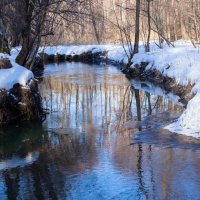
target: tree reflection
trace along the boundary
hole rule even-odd
[[[66,199],[71,195],[73,184],[71,181],[84,174],[89,171],[93,171],[98,165],[108,162],[112,163],[114,169],[125,177],[131,175],[127,175],[125,169],[131,170],[132,176],[137,176],[137,191],[138,197],[144,196],[148,199],[151,193],[155,194],[155,182],[156,176],[154,166],[154,159],[151,147],[145,148],[142,144],[129,148],[131,135],[143,128],[141,122],[146,117],[157,112],[162,112],[167,109],[173,112],[178,112],[180,108],[176,106],[173,102],[160,96],[154,95],[131,86],[128,80],[118,71],[111,71],[109,67],[97,66],[95,69],[77,64],[75,67],[59,70],[59,66],[54,66],[55,74],[44,77],[40,86],[40,90],[43,96],[43,104],[50,112],[42,126],[37,124],[15,127],[9,129],[1,130],[3,132],[0,136],[0,151],[1,167],[0,176],[2,177],[1,184],[5,186],[5,194],[10,199],[46,199]],[[150,175],[150,181],[152,185],[152,191],[147,187],[149,183],[145,176],[144,171],[148,171]],[[12,165],[16,158],[18,165]],[[159,169],[161,174],[163,169]],[[130,121],[130,127],[127,125]],[[105,150],[105,155],[102,155]]]

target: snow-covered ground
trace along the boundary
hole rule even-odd
[[[126,46],[123,48],[121,44],[107,44],[105,45],[71,45],[53,46],[41,47],[39,50],[40,54],[42,52],[47,54],[48,55],[55,55],[57,54],[69,56],[67,55],[80,55],[84,53],[90,52],[94,53],[103,52],[107,52],[107,58],[108,60],[120,63],[124,63],[125,65],[128,61],[128,58],[125,52],[126,49],[127,54],[129,54],[128,46],[127,48]],[[151,48],[154,52],[155,51],[159,49],[152,40],[151,44]],[[140,52],[144,52],[144,46],[142,41],[140,44]],[[13,54],[16,54],[16,50],[13,50]],[[164,46],[167,47],[166,43]]]
[[[2,88],[8,90],[12,88],[16,83],[18,83],[24,86],[26,86],[29,81],[34,78],[34,76],[32,72],[23,67],[19,65],[15,62],[15,56],[10,56],[5,54],[1,54],[0,52],[0,60],[4,58],[8,58],[11,61],[12,67],[8,69],[0,69],[0,89]]]
[[[164,128],[171,130],[170,131],[190,136],[196,137],[200,137],[200,48],[198,45],[195,49],[190,42],[178,41],[175,43],[175,47],[160,49],[147,54],[148,53],[140,53],[134,56],[132,68],[137,63],[144,61],[148,62],[149,64],[145,70],[151,69],[155,69],[161,72],[163,76],[167,76],[175,79],[179,84],[183,85],[187,85],[188,83],[195,84],[192,91],[196,94],[192,100],[188,104],[187,108],[180,118],[175,122]]]
[[[192,92],[196,94],[192,100],[189,103],[187,108],[180,118],[175,122],[164,128],[166,128],[173,132],[195,137],[200,137],[200,46],[194,47],[190,42],[186,41],[178,41],[174,43],[175,47],[169,47],[165,44],[163,49],[159,49],[155,43],[151,41],[151,53],[144,53],[143,43],[140,44],[140,53],[136,54],[132,60],[133,64],[131,67],[142,62],[148,62],[149,64],[146,69],[155,69],[161,72],[165,76],[171,77],[176,79],[177,83],[184,85],[186,85],[189,83],[194,83],[195,85]],[[79,45],[77,46],[58,46],[52,47],[40,48],[40,52],[44,51],[48,55],[60,54],[65,55],[79,55],[90,51],[94,53],[106,51],[107,52],[107,58],[111,61],[118,62],[126,64],[128,60],[123,48],[121,45]]]
[[[45,47],[41,47],[39,51],[42,52],[43,52],[49,55],[53,55],[57,54],[64,55],[80,55],[87,52],[97,53],[100,52],[104,52],[104,51],[108,52],[107,57],[108,59],[112,61],[122,63],[120,62],[126,63],[128,60],[123,48],[121,45],[113,45],[109,44],[107,45],[82,45],[64,46],[57,46]]]

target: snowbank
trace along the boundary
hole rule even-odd
[[[147,62],[149,63],[146,70],[153,69],[157,70],[161,72],[163,76],[167,76],[176,80],[178,84],[184,85],[191,84],[195,84],[195,85],[192,91],[197,95],[190,101],[186,110],[178,120],[178,121],[166,127],[169,131],[196,137],[200,137],[200,47],[194,48],[190,42],[186,41],[178,41],[174,43],[175,47],[169,47],[165,44],[163,49],[159,49],[155,43],[151,41],[151,52],[146,54],[143,47],[143,43],[140,44],[140,53],[135,55],[132,61],[133,63],[131,67],[134,68],[135,64],[139,64],[142,62]],[[128,60],[122,45],[80,45],[78,46],[62,46],[52,47],[40,48],[40,52],[44,51],[43,52],[49,55],[59,54],[64,55],[78,55],[89,52],[95,53],[98,52],[107,52],[107,59],[115,62],[127,64]],[[126,48],[126,49],[128,53],[128,49]]]
[[[171,124],[166,127],[164,127],[172,132],[173,132],[186,135],[189,136],[200,138],[200,93],[197,93],[195,97],[190,101],[187,107],[187,108],[180,118],[175,122]]]
[[[190,83],[195,85],[192,91],[196,94],[194,98],[189,102],[187,108],[180,118],[175,122],[164,128],[177,133],[195,137],[200,137],[200,51],[200,47],[194,48],[191,43],[182,41],[175,42],[175,48],[171,47],[172,48],[166,47],[166,48],[150,52],[151,53],[140,53],[134,56],[132,61],[133,63],[132,67],[134,68],[135,64],[138,64],[142,62],[147,62],[149,63],[146,69],[147,70],[151,69],[155,69],[161,72],[163,76],[167,76],[175,79],[178,83],[182,85],[186,85]]]
[[[7,58],[10,60],[13,67],[8,69],[0,69],[0,88],[5,88],[3,89],[9,90],[17,83],[19,83],[21,85],[26,86],[28,82],[32,79],[34,79],[34,76],[32,72],[23,67],[19,65],[14,61],[14,58],[15,57],[4,54],[0,54],[0,60],[3,58]]]
[[[57,54],[69,56],[69,55],[73,56],[74,55],[80,55],[89,52],[93,53],[92,54],[104,52],[107,52],[107,59],[110,59],[108,60],[120,63],[127,63],[128,60],[124,50],[122,46],[120,45],[113,45],[109,44],[111,45],[86,45],[64,46],[60,46],[42,47],[40,48],[39,52],[42,52],[48,55],[55,55]]]
[[[52,46],[42,47],[39,49],[39,53],[44,53],[48,55],[57,55],[55,54],[70,56],[76,55],[80,55],[86,53],[91,52],[94,54],[96,53],[107,52],[107,59],[114,62],[126,64],[128,63],[128,59],[127,54],[129,54],[129,51],[127,46],[124,46],[124,49],[123,46],[120,44],[107,44],[105,45],[72,45]],[[159,49],[157,45],[152,41],[151,44],[151,48],[154,52],[155,51]],[[140,52],[144,52],[144,47],[143,42],[140,42]],[[18,48],[17,49],[12,51],[12,55],[16,55],[16,52]],[[127,55],[125,52],[126,49]]]
[[[143,62],[148,62],[149,64],[146,70],[151,69],[155,69],[159,71],[164,75],[162,76],[167,76],[173,78],[175,78],[177,82],[178,83],[182,85],[186,85],[190,82],[191,83],[197,83],[199,78],[200,78],[200,55],[199,48],[195,48],[189,43],[179,41],[175,43],[175,48],[171,47],[171,48],[167,47],[163,49],[156,50],[149,53],[140,53],[135,55],[132,61],[133,63],[132,68],[136,64]]]

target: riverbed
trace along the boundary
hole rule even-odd
[[[94,65],[70,62],[72,63],[47,64],[43,73],[39,78],[39,87],[43,100],[43,106],[47,112],[46,118],[42,124],[36,123],[23,124],[1,129],[0,142],[0,199],[195,199],[200,199],[200,147],[198,139],[175,134],[163,129],[166,125],[177,119],[184,110],[184,106],[178,101],[178,97],[163,90],[147,82],[139,82],[127,79],[117,67],[104,64]]]

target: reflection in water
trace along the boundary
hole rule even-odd
[[[116,125],[120,126],[130,120],[141,121],[142,117],[148,116],[152,113],[164,112],[166,110],[174,114],[182,112],[182,108],[170,100],[165,99],[161,96],[151,95],[147,92],[140,91],[132,86],[130,86],[130,82],[121,73],[118,69],[110,66],[105,67],[101,66],[91,66],[83,64],[65,64],[61,65],[50,65],[44,75],[43,84],[41,84],[41,89],[44,99],[44,104],[48,110],[50,108],[50,114],[46,122],[47,128],[79,128],[81,133],[87,126],[87,128],[108,127],[107,132]],[[51,76],[52,73],[55,76]]]
[[[138,83],[131,86],[129,82],[117,68],[110,66],[87,65],[78,63],[64,63],[59,65],[47,65],[40,86],[44,101],[43,102],[49,113],[46,120],[42,126],[35,124],[29,124],[17,127],[5,128],[1,130],[0,141],[0,199],[7,199],[197,199],[200,195],[199,187],[200,181],[199,169],[200,165],[200,152],[192,150],[194,141],[191,142],[189,148],[179,148],[179,143],[184,143],[182,138],[175,143],[170,140],[176,148],[165,148],[152,144],[147,133],[159,130],[163,123],[168,121],[180,114],[182,108],[173,101],[165,98],[159,92],[159,96],[147,90],[139,90]],[[144,138],[138,137],[138,141],[131,145],[131,139],[140,129],[144,134]],[[161,145],[168,141],[170,133],[165,133]],[[158,140],[159,142],[159,134],[154,134]]]

